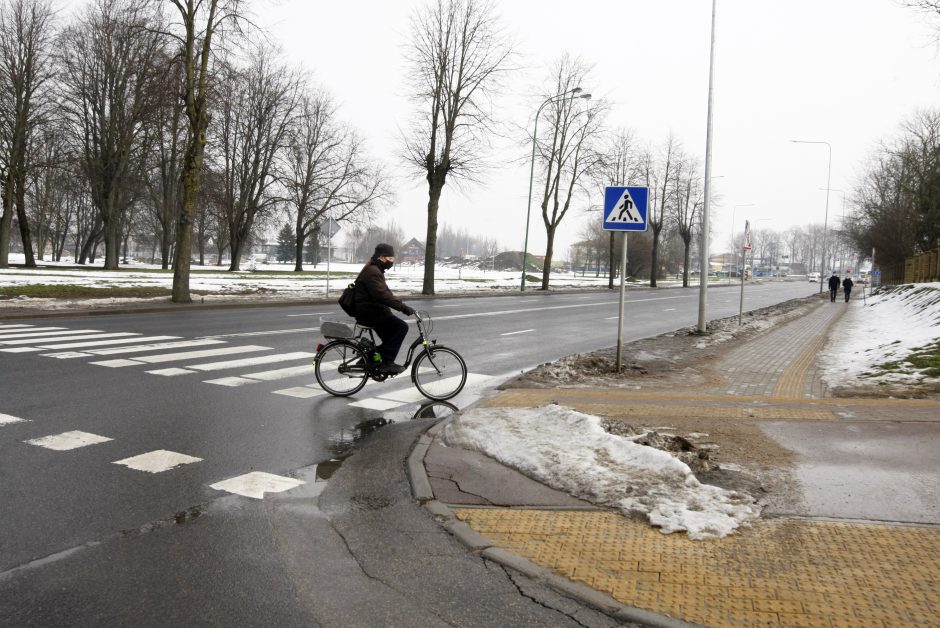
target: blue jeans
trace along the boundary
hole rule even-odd
[[[403,320],[393,315],[390,315],[372,326],[383,343],[375,349],[382,357],[383,363],[389,363],[394,362],[400,350],[402,344],[408,332],[408,324]]]

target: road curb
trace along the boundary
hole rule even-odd
[[[450,507],[435,499],[424,464],[425,457],[434,439],[439,437],[444,428],[459,415],[453,415],[435,423],[419,437],[407,460],[406,467],[414,498],[436,518],[446,530],[473,552],[484,558],[520,573],[562,594],[578,601],[619,621],[631,622],[655,628],[689,628],[697,625],[682,620],[643,609],[626,606],[611,596],[596,590],[582,583],[572,581],[526,559],[497,546],[491,541],[457,518]]]

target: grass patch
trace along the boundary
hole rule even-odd
[[[17,269],[30,271],[45,276],[67,276],[75,272],[90,273],[98,272],[105,273],[131,273],[165,275],[173,275],[173,269],[145,268],[139,268],[123,266],[116,270],[106,270],[100,267],[68,266],[39,266],[31,269],[21,265],[15,265]],[[279,277],[284,278],[314,278],[327,276],[326,270],[306,270],[299,272],[291,270],[250,270],[229,271],[227,266],[221,266],[216,269],[191,269],[190,275],[208,275],[231,274],[233,278]],[[329,277],[342,279],[358,277],[358,273],[330,271]]]
[[[465,278],[465,279],[460,280],[464,282],[479,283],[488,283],[494,281],[490,279],[480,278]]]
[[[877,377],[889,374],[919,374],[926,377],[935,378],[940,378],[940,341],[929,345],[916,349],[902,359],[883,362],[874,366],[872,371],[866,372],[863,376],[868,378]]]
[[[33,298],[77,299],[108,298],[148,298],[170,296],[172,292],[169,288],[155,287],[110,287],[100,288],[88,286],[64,284],[35,284],[31,285],[9,286],[0,286],[0,299],[10,299],[22,296]],[[205,295],[211,293],[207,291],[190,291],[195,294]]]

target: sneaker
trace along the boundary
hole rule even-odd
[[[402,373],[405,369],[405,367],[400,365],[393,362],[383,362],[378,368],[378,372],[385,374],[392,375],[396,375]]]

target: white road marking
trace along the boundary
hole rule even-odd
[[[290,388],[273,391],[274,394],[304,399],[310,398],[327,394],[324,390],[318,388],[300,387],[294,387]]]
[[[168,376],[176,376],[194,373],[195,371],[190,370],[182,368],[166,368],[162,369],[146,371],[146,373],[155,375]]]
[[[619,319],[619,314],[618,316],[607,317],[603,320],[610,320]]]
[[[55,332],[59,334],[67,334],[72,332],[63,327],[30,327],[25,329],[11,330],[8,334],[6,330],[1,330],[3,335],[0,335],[0,339],[13,338],[21,338],[31,336],[40,336],[46,334],[51,334]],[[83,331],[96,331],[94,330],[80,330]]]
[[[60,344],[37,345],[39,348],[49,350],[68,349],[88,347],[94,347],[126,344],[132,342],[151,342],[156,341],[178,339],[180,336],[153,336],[149,337],[137,337],[123,338],[100,341],[88,341]]]
[[[128,466],[128,468],[151,473],[160,473],[183,465],[203,461],[200,458],[165,450],[157,450],[151,452],[113,462],[113,464]]]
[[[43,350],[37,347],[17,347],[15,348],[10,348],[0,349],[0,352],[11,353],[21,353],[38,352]]]
[[[63,342],[68,341],[72,341],[103,338],[110,338],[134,336],[140,336],[141,334],[137,333],[123,332],[118,333],[88,334],[63,337],[58,339],[52,339],[53,342],[61,340]],[[12,340],[0,341],[0,344],[13,346],[16,345],[26,345],[30,344],[34,345],[47,341],[46,337],[41,339],[31,338],[33,339]]]
[[[92,362],[91,364],[113,368],[145,363],[150,364],[217,356],[271,350],[268,347],[249,345],[247,346],[232,346],[215,349],[153,355],[154,356],[135,356],[131,358]]]
[[[34,439],[24,441],[25,443],[58,451],[65,451],[114,440],[110,438],[81,431],[68,431],[60,434]]]
[[[449,304],[447,305],[433,305],[432,308],[449,308],[460,307],[460,305],[458,304]]]
[[[246,332],[229,334],[207,335],[199,338],[222,338],[245,337],[257,336],[276,335],[313,332],[318,331],[320,327],[309,327],[307,328],[299,328],[276,330],[270,330],[251,332]]]
[[[428,399],[415,388],[411,387],[388,393],[381,394],[379,398],[387,399],[404,403],[413,403],[423,401]]]
[[[187,368],[199,371],[209,371],[222,370],[242,367],[304,359],[308,359],[314,357],[316,353],[304,352],[291,352],[293,353],[279,354],[211,363],[187,365]]]
[[[249,379],[241,377],[234,376],[228,377],[211,380],[204,380],[204,383],[232,387],[237,387],[250,384],[260,383],[259,380]]]
[[[523,330],[512,332],[511,332],[500,334],[502,336],[507,336],[519,334],[528,333],[536,330],[532,329],[525,329],[527,330]]]
[[[121,347],[102,349],[88,350],[88,352],[97,355],[114,355],[126,353],[141,352],[145,352],[157,350],[183,348],[212,345],[225,344],[226,341],[210,339],[202,339],[200,340],[189,340],[185,341],[153,344],[138,345],[127,347]]]
[[[352,407],[359,407],[374,410],[382,411],[394,408],[405,404],[406,402],[395,401],[386,399],[376,398],[369,398],[347,404]]]
[[[256,499],[263,499],[265,494],[283,492],[304,484],[306,482],[297,479],[279,476],[263,472],[252,472],[247,474],[232,478],[210,485],[211,488]]]
[[[28,420],[24,419],[10,415],[0,413],[0,426],[27,421]]]
[[[524,308],[509,310],[505,310],[434,317],[434,321],[451,320],[476,317],[496,316],[530,312],[539,312],[551,310],[568,309],[590,307],[595,307],[619,303],[619,301],[603,301],[589,303],[542,307]],[[685,295],[664,297],[657,297],[645,299],[632,299],[625,302],[629,303],[634,303],[663,300],[685,299],[698,298],[694,295],[689,294]]]
[[[677,309],[675,308],[669,308],[662,311],[666,312],[670,311],[674,311]]]
[[[0,331],[4,331],[11,329],[33,328],[33,325],[25,324],[0,324]]]
[[[265,381],[274,381],[291,377],[304,375],[313,376],[315,372],[315,367],[309,364],[301,366],[246,374],[243,377]]]
[[[289,317],[298,317],[313,316],[331,314],[334,312],[318,312],[320,313],[315,312],[315,313],[294,314],[286,315]]]

